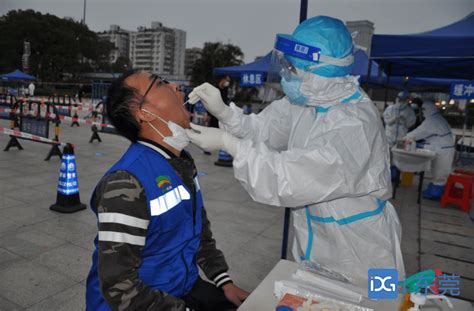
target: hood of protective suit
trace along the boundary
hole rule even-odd
[[[430,117],[438,113],[438,109],[433,103],[429,102],[425,102],[422,106],[422,110],[423,116],[425,119]]]
[[[291,36],[295,40],[311,46],[315,46],[321,49],[321,55],[339,59],[346,57],[353,54],[353,41],[350,33],[342,21],[338,19],[326,16],[317,16],[303,21],[294,31]],[[339,66],[326,64],[321,60],[323,66],[319,66],[315,69],[309,69],[314,63],[309,61],[300,59],[296,57],[289,56],[288,59],[297,68],[325,77],[342,77],[350,74],[353,64],[346,66]]]
[[[330,106],[338,104],[343,100],[355,94],[359,89],[359,82],[357,76],[331,77],[331,78],[320,76],[316,74],[308,74],[306,73],[303,78],[300,88],[300,93],[308,98],[306,105],[309,106]]]

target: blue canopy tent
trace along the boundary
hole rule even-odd
[[[37,80],[36,77],[27,74],[19,70],[15,70],[15,71],[5,74],[0,75],[0,79],[5,80],[28,80],[33,81]]]
[[[391,76],[400,76],[461,79],[470,80],[474,79],[474,12],[461,20],[441,28],[422,33],[403,35],[374,35],[372,39],[371,59],[375,60],[383,69],[385,73]]]
[[[240,66],[220,67],[214,69],[214,75],[228,75],[232,77],[240,77],[241,73],[258,73],[266,75],[270,66],[271,58],[271,53],[268,53],[267,55],[251,63],[245,64]]]

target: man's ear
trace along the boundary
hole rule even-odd
[[[147,112],[142,109],[138,109],[136,113],[136,115],[139,121],[144,122],[150,122],[157,118],[151,114]]]

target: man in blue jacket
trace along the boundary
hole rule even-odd
[[[203,203],[193,158],[182,149],[190,142],[183,128],[189,128],[189,116],[183,106],[184,96],[177,86],[157,76],[144,72],[129,72],[113,83],[110,89],[107,105],[107,114],[119,133],[130,140],[132,144],[119,161],[112,166],[97,185],[91,200],[91,206],[98,219],[98,235],[96,239],[91,268],[87,281],[86,303],[89,310],[234,310],[249,294],[235,285],[227,273],[228,269],[223,253],[216,247]],[[199,276],[198,264],[206,275],[214,284],[202,280]]]

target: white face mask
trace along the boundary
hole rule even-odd
[[[163,118],[145,109],[141,109],[145,112],[150,114],[155,117],[159,120],[166,124],[172,133],[172,136],[164,136],[151,122],[147,122],[152,128],[156,132],[163,138],[163,141],[175,149],[179,151],[183,150],[187,146],[190,144],[190,140],[186,133],[185,129],[175,123],[171,121],[166,122]]]
[[[225,81],[223,84],[224,87],[229,87],[230,83],[229,81]]]

